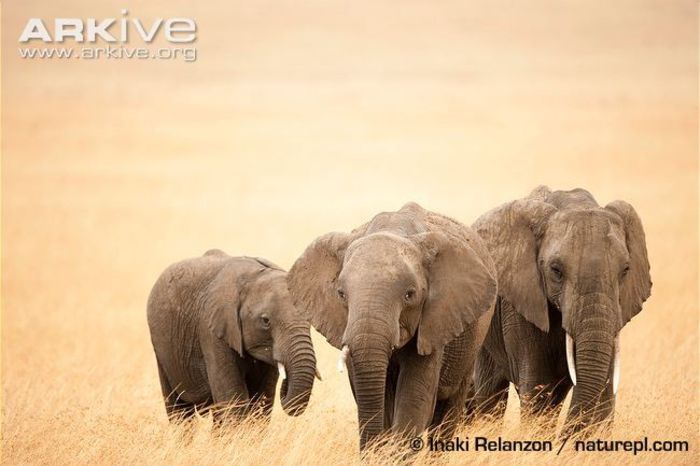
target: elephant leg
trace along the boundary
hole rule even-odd
[[[431,421],[435,410],[442,357],[442,351],[436,351],[426,357],[418,355],[415,348],[403,348],[399,353],[399,372],[396,390],[394,408],[394,417],[392,427],[394,433],[411,436],[418,434],[425,430]]]
[[[279,377],[277,371],[271,366],[263,364],[258,364],[265,367],[257,367],[253,374],[249,378],[247,385],[251,398],[250,404],[252,411],[262,414],[265,417],[269,417],[271,413],[274,404],[274,400],[277,382]]]
[[[525,418],[533,416],[539,416],[551,406],[550,401],[553,387],[545,383],[540,383],[533,381],[520,382],[519,388],[521,409],[521,417]]]
[[[387,429],[393,425],[394,415],[394,410],[399,373],[399,365],[395,362],[390,362],[388,368],[385,389],[385,408],[384,410],[385,420],[384,424]]]
[[[207,378],[211,394],[212,407],[215,423],[219,424],[229,418],[240,418],[250,411],[250,397],[243,368],[245,361],[236,353],[219,341],[206,341],[202,346],[206,369]]]
[[[521,417],[521,422],[528,423],[536,423],[537,426],[549,431],[555,429],[561,408],[571,386],[564,377],[556,382],[535,383],[529,382],[520,385]]]
[[[471,378],[465,375],[456,393],[446,399],[437,401],[432,421],[430,427],[439,430],[439,436],[446,438],[452,437],[457,427],[465,418],[465,405],[471,386]]]
[[[196,411],[196,405],[192,403],[187,402],[177,399],[170,402],[166,401],[166,410],[169,420],[174,423],[185,421],[192,417]]]
[[[564,401],[571,388],[571,385],[562,380],[553,387],[552,392],[549,398],[549,406],[547,410],[553,422],[552,428],[555,428],[558,418],[563,406]]]
[[[559,324],[560,315],[555,312],[550,312],[550,322],[555,326],[548,334],[544,334],[530,324],[521,329],[523,334],[516,334],[520,337],[512,342],[512,365],[517,371],[517,386],[521,408],[521,421],[526,423],[532,420],[547,430],[556,428],[557,417],[564,399],[572,385],[568,375],[568,371],[566,361],[564,333]],[[528,348],[524,349],[526,344]]]
[[[475,365],[474,374],[473,392],[467,403],[467,413],[469,420],[473,419],[477,416],[485,415],[494,420],[502,420],[506,410],[508,397],[509,385],[509,381],[499,369],[488,352],[484,350],[480,351]]]
[[[443,420],[447,413],[450,408],[450,399],[445,399],[443,400],[436,400],[435,408],[432,419],[430,423],[430,428],[433,429],[442,424]]]
[[[195,406],[194,404],[181,399],[181,395],[174,390],[169,382],[166,374],[160,362],[157,359],[157,364],[161,388],[167,416],[170,422],[176,422],[183,421],[191,417],[195,412]]]

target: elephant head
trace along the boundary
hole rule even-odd
[[[286,413],[296,416],[304,412],[310,397],[315,375],[320,378],[317,371],[315,355],[310,336],[310,326],[307,316],[293,305],[286,283],[286,272],[264,259],[251,259],[258,264],[250,273],[240,273],[239,269],[231,268],[231,273],[221,273],[210,285],[210,305],[214,310],[210,315],[209,327],[218,338],[224,339],[229,346],[243,357],[248,356],[278,368],[279,374],[283,379],[280,394],[281,404]],[[238,283],[233,288],[230,283]]]
[[[312,325],[322,333],[330,343],[349,357],[353,388],[357,403],[361,449],[384,429],[384,395],[388,363],[393,351],[413,343],[421,356],[441,351],[444,345],[463,332],[468,325],[492,307],[496,296],[495,271],[485,265],[459,229],[464,227],[454,222],[444,229],[429,220],[430,213],[415,204],[409,204],[398,212],[380,214],[367,224],[350,233],[330,233],[317,238],[295,263],[288,275],[289,287],[296,304],[309,312]]]
[[[566,333],[566,353],[570,377],[574,385],[572,402],[567,420],[568,430],[575,431],[606,418],[611,412],[619,379],[619,333],[622,327],[642,309],[643,302],[650,296],[651,282],[644,233],[640,219],[632,206],[623,201],[615,201],[601,209],[589,193],[583,190],[549,192],[547,188],[539,188],[527,199],[509,203],[487,214],[476,222],[477,231],[486,241],[497,265],[499,281],[499,295],[513,306],[515,310],[545,333],[549,330],[549,310],[561,312],[562,326]]]

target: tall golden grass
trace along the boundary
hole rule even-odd
[[[569,445],[560,453],[421,453],[405,458],[405,445],[393,445],[367,458],[369,464],[447,464],[472,463],[537,464],[542,462],[692,464],[698,461],[698,400],[697,6],[695,2],[627,1],[512,4],[508,2],[433,5],[426,2],[355,2],[345,5],[326,2],[221,2],[213,7],[182,2],[140,2],[130,6],[131,17],[190,16],[197,18],[199,58],[196,63],[118,61],[78,62],[20,60],[16,55],[17,38],[28,17],[118,17],[122,2],[2,2],[3,127],[2,240],[2,461],[8,464],[358,464],[356,411],[345,375],[334,372],[338,352],[315,333],[314,342],[324,380],[316,384],[307,413],[297,418],[286,417],[277,406],[269,423],[251,420],[213,435],[206,415],[185,428],[166,421],[145,316],[146,297],[157,276],[168,263],[218,247],[232,254],[261,255],[288,268],[313,238],[331,230],[349,230],[382,210],[394,210],[410,199],[469,224],[484,211],[546,183],[553,188],[587,187],[603,204],[620,197],[634,204],[645,223],[654,285],[651,299],[622,332],[622,376],[614,425],[607,439],[689,440],[689,453],[576,453]],[[462,437],[547,438],[553,434],[519,426],[517,400],[513,395],[503,424],[478,422],[459,430]]]

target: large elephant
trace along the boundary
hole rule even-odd
[[[148,302],[148,320],[167,414],[171,420],[192,415],[195,409],[227,408],[213,411],[218,422],[228,415],[241,416],[255,409],[268,416],[273,406],[277,377],[282,376],[281,405],[288,414],[297,415],[304,411],[308,403],[316,371],[316,362],[311,340],[308,319],[294,307],[286,285],[286,272],[268,261],[260,258],[231,257],[219,250],[210,250],[202,256],[173,264],[164,271],[152,289]]]
[[[351,386],[358,408],[361,450],[388,428],[399,434],[414,434],[456,417],[463,412],[476,353],[486,334],[493,311],[497,290],[494,265],[483,243],[471,229],[447,217],[427,211],[415,203],[409,203],[399,211],[378,214],[368,223],[349,233],[330,233],[317,238],[294,264],[288,275],[289,288],[296,305],[309,312],[311,322],[341,354],[343,364],[347,364]]]
[[[470,407],[499,416],[505,411],[509,382],[514,384],[520,397],[522,414],[525,419],[548,412],[554,421],[569,390],[574,387],[565,429],[567,435],[602,421],[611,422],[619,377],[620,329],[642,309],[642,303],[650,296],[651,282],[644,233],[640,219],[631,205],[623,201],[614,201],[602,209],[590,193],[581,189],[551,192],[547,187],[539,187],[524,199],[505,204],[483,215],[472,225],[486,242],[498,269],[499,295],[493,320],[476,365],[474,377],[475,397]]]

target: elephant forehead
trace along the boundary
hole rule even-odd
[[[589,209],[583,210],[561,211],[555,214],[549,223],[546,233],[550,236],[554,235],[570,242],[590,242],[606,236],[611,230],[616,223],[615,216],[608,212],[601,209]]]
[[[415,211],[411,210],[402,211],[396,212],[383,212],[375,216],[368,225],[367,234],[370,234],[385,231],[395,232],[401,235],[408,236],[420,233],[426,231],[426,227],[424,221],[419,217]]]
[[[351,245],[345,258],[344,268],[359,268],[366,272],[374,271],[387,273],[400,271],[412,266],[420,257],[420,250],[411,240],[391,233],[382,232],[373,234],[359,239]]]
[[[618,218],[602,209],[559,212],[551,221],[546,233],[545,244],[541,251],[546,255],[558,253],[568,255],[572,254],[592,260],[600,256],[619,255],[625,255],[624,234]]]
[[[257,276],[251,283],[246,296],[249,299],[256,300],[272,306],[278,306],[292,301],[287,290],[286,282],[284,273],[276,273],[276,271],[264,271]]]

